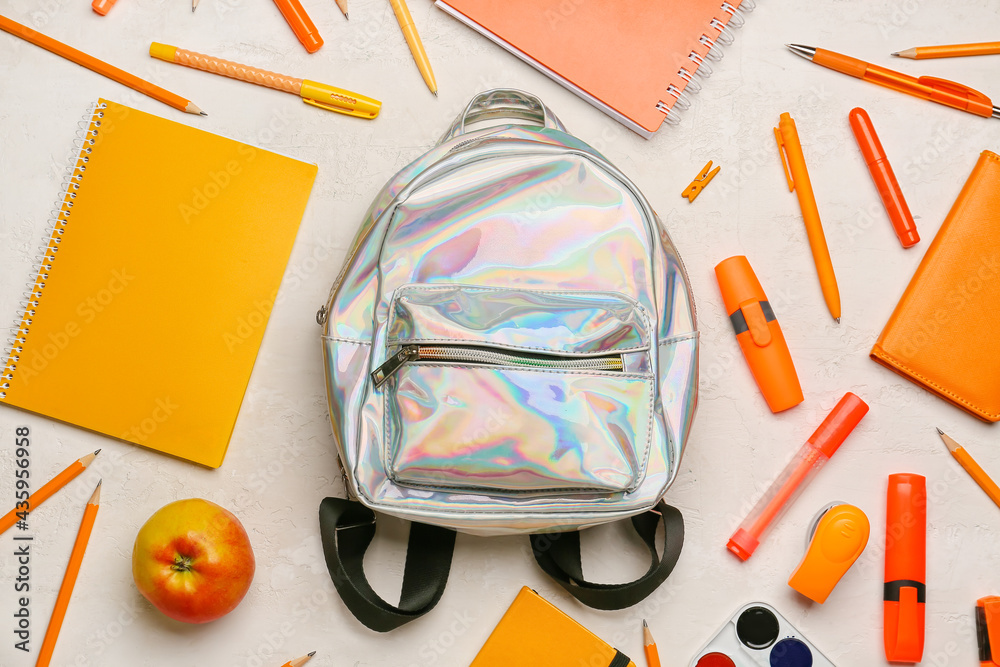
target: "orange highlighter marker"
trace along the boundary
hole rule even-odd
[[[925,627],[926,519],[927,500],[926,478],[916,474],[901,473],[888,476],[884,601],[884,642],[886,658],[891,662],[919,663],[922,659]]]
[[[849,122],[867,166],[875,183],[881,199],[898,238],[904,248],[909,248],[920,241],[913,218],[870,118],[865,110],[859,107],[851,110],[849,114]]]
[[[297,38],[309,53],[313,53],[317,51],[323,46],[324,42],[318,30],[299,0],[273,0],[288,24],[292,29]]]
[[[820,470],[846,439],[869,410],[868,405],[854,393],[847,392],[810,437],[797,454],[771,486],[729,540],[727,548],[742,560],[747,560],[754,552],[767,529],[797,497],[802,488]]]
[[[766,296],[753,270],[745,256],[733,256],[719,263],[714,269],[724,301],[726,312],[729,316],[742,351],[758,386],[772,412],[776,413],[792,407],[804,401],[802,391],[784,336]]]

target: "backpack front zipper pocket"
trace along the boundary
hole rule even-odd
[[[483,347],[406,345],[370,375],[378,388],[404,365],[411,362],[426,361],[436,361],[507,366],[521,366],[537,368],[570,370],[624,371],[624,363],[621,355],[608,355],[585,358],[562,358],[551,355],[520,353],[515,354]]]
[[[383,341],[391,354],[371,373],[372,389],[383,397],[384,468],[395,483],[403,486],[507,494],[563,492],[580,494],[628,492],[642,480],[653,428],[655,388],[649,365],[648,317],[642,307],[619,294],[476,287],[461,285],[409,285],[398,289],[391,303]]]

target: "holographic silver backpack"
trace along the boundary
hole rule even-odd
[[[319,311],[331,418],[348,499],[326,498],[320,508],[323,545],[334,582],[351,611],[370,628],[387,631],[427,612],[440,598],[449,571],[455,530],[482,535],[531,533],[535,556],[544,569],[584,603],[608,610],[637,603],[665,579],[680,552],[684,526],[678,511],[660,502],[677,471],[696,406],[698,341],[692,296],[683,264],[649,204],[632,182],[591,147],[572,136],[538,98],[516,90],[493,90],[476,96],[435,147],[391,178],[369,210],[324,308]],[[652,553],[650,571],[636,582],[614,586],[586,582],[581,571],[577,529],[630,517]],[[375,510],[413,521],[401,602],[397,608],[378,598],[365,579],[361,561],[374,533]],[[653,535],[663,521],[667,545],[659,556]],[[468,124],[506,118],[507,123],[471,131]]]

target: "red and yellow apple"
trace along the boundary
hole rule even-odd
[[[235,515],[215,503],[201,499],[187,499],[170,503],[154,513],[140,529],[134,545],[132,561],[133,577],[140,593],[158,609],[171,618],[188,623],[207,623],[226,615],[240,603],[248,591],[255,572],[255,560],[247,533]]]

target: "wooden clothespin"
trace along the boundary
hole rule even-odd
[[[714,177],[720,171],[721,167],[716,167],[712,170],[712,162],[711,159],[697,176],[685,189],[682,193],[682,197],[688,198],[689,202],[693,202],[704,188]]]

